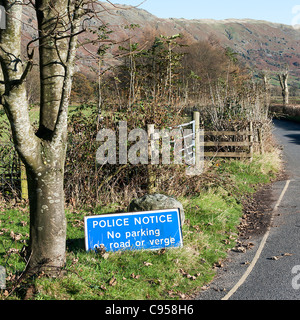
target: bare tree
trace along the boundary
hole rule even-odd
[[[271,99],[271,93],[270,76],[270,72],[265,70],[264,70],[260,72],[259,72],[258,76],[262,79],[263,83],[263,88],[265,99],[265,105],[268,109],[270,107]]]
[[[67,128],[68,110],[76,50],[78,42],[78,35],[85,30],[82,18],[90,19],[97,10],[101,11],[106,10],[101,3],[97,4],[92,0],[0,0],[6,11],[6,29],[0,31],[0,102],[4,107],[10,123],[16,150],[25,165],[28,180],[30,215],[30,241],[28,249],[28,261],[27,268],[29,273],[41,270],[48,274],[54,275],[65,265],[66,235],[66,221],[64,209],[64,167],[67,143]],[[39,128],[36,133],[29,120],[29,104],[25,81],[31,69],[35,50],[39,56],[40,92],[40,108]],[[22,34],[21,30],[22,22],[22,12],[26,4],[35,12],[38,32],[38,38],[27,42],[27,58],[22,58],[21,48]]]
[[[286,70],[285,70],[278,74],[278,77],[282,91],[283,103],[284,105],[288,105],[289,103],[289,91],[288,82],[289,72],[287,68]]]

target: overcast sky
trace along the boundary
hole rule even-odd
[[[249,18],[253,19],[264,20],[291,25],[295,21],[300,24],[300,0],[246,0],[164,0],[146,0],[140,7],[161,18],[168,18],[205,19],[225,19],[234,18],[238,19]],[[117,3],[133,5],[141,4],[142,0],[112,0],[111,3]]]

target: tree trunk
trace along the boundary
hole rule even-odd
[[[288,79],[288,71],[287,71],[283,73],[278,75],[278,77],[281,87],[282,91],[283,103],[284,105],[288,105],[289,103],[289,96]]]
[[[68,48],[68,40],[67,38],[59,40],[48,36],[53,30],[60,35],[65,35],[64,31],[66,23],[65,22],[67,14],[67,6],[68,0],[52,0],[49,5],[49,0],[42,0],[37,1],[36,10],[39,29],[39,48],[40,70],[41,91],[40,98],[40,124],[38,134],[40,136],[46,136],[50,134],[54,131],[60,106],[64,80],[65,76],[65,71],[63,65],[67,58]],[[62,18],[58,19],[58,12]],[[53,6],[55,6],[55,10],[53,10]]]
[[[47,168],[43,167],[35,172],[27,169],[30,207],[30,235],[29,254],[30,252],[28,267],[29,273],[34,273],[42,271],[48,275],[57,275],[65,264],[66,234],[66,221],[64,207],[63,172],[59,169]]]
[[[271,100],[269,99],[271,99],[270,90],[270,78],[268,74],[263,74],[264,91],[265,95],[265,103],[266,107],[270,107]]]
[[[287,86],[286,85],[285,89],[282,90],[283,102],[284,105],[288,105],[289,103],[289,91]]]
[[[37,134],[31,124],[28,112],[29,108],[25,82],[33,64],[34,49],[30,49],[30,41],[27,46],[28,62],[21,60],[22,17],[23,1],[7,0],[2,0],[7,14],[7,20],[6,29],[0,30],[0,102],[4,108],[10,123],[15,147],[26,168],[28,183],[30,211],[30,240],[28,254],[27,272],[32,273],[43,271],[48,275],[56,275],[65,264],[66,232],[66,221],[64,209],[64,192],[63,188],[64,174],[64,165],[66,152],[68,111],[77,42],[77,36],[80,30],[80,23],[81,17],[84,12],[84,2],[63,0],[45,0],[27,1],[36,10],[39,34],[40,76],[41,82],[40,118],[39,129]]]

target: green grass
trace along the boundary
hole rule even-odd
[[[275,179],[280,163],[279,153],[273,152],[275,153],[271,153],[263,155],[254,155],[254,160],[250,163],[247,161],[224,161],[218,168],[218,173],[221,175],[225,173],[230,175],[237,189],[241,192],[248,193],[252,193],[256,190],[259,185],[268,183],[271,179]]]
[[[183,199],[185,206],[187,221],[183,228],[184,248],[178,249],[170,249],[163,253],[159,251],[128,251],[109,254],[108,258],[104,259],[100,254],[83,252],[83,248],[76,250],[74,246],[68,253],[68,274],[63,280],[59,279],[54,280],[42,279],[37,281],[38,294],[36,299],[105,299],[124,300],[133,299],[137,300],[150,299],[178,299],[184,295],[191,294],[197,288],[212,280],[214,273],[212,266],[215,262],[226,257],[226,251],[234,245],[234,241],[230,240],[235,232],[241,213],[241,206],[222,196],[211,192],[201,197],[189,199]],[[83,239],[83,232],[82,228],[74,228],[70,230],[73,238]],[[74,219],[74,215],[68,214],[69,222],[76,221],[82,219]],[[109,283],[115,279],[115,286]],[[78,239],[75,244],[80,245]],[[77,235],[73,230],[77,229]]]
[[[275,176],[279,169],[278,153],[255,157],[253,162],[245,161],[218,161],[213,165],[216,174],[227,183],[209,187],[197,197],[187,197],[179,199],[184,205],[186,217],[186,221],[183,227],[183,235],[184,247],[179,249],[168,249],[164,251],[127,251],[111,253],[106,256],[92,252],[86,253],[84,249],[84,232],[83,219],[85,215],[100,214],[117,211],[119,206],[115,204],[111,206],[86,210],[79,210],[67,211],[68,226],[67,231],[67,264],[65,269],[66,273],[62,278],[54,279],[38,277],[33,280],[36,290],[34,299],[41,300],[78,300],[102,299],[106,300],[183,299],[192,295],[214,278],[215,272],[214,265],[219,263],[236,244],[237,230],[243,211],[241,203],[242,195],[255,192],[259,185],[267,183]],[[7,209],[3,207],[0,211],[0,265],[6,266],[8,278],[7,283],[7,291],[13,291],[7,298],[2,291],[2,298],[11,299],[22,299],[22,293],[28,284],[24,283],[15,289],[15,275],[19,275],[25,267],[24,261],[19,254],[24,244],[28,240],[29,226],[27,208]]]
[[[187,221],[183,228],[184,248],[166,250],[166,252],[156,251],[128,251],[112,253],[105,259],[99,254],[92,252],[88,253],[84,252],[84,232],[82,223],[85,212],[67,212],[68,232],[67,275],[61,279],[39,278],[35,280],[38,293],[34,299],[109,299],[124,300],[133,299],[137,300],[150,299],[179,299],[185,295],[191,294],[196,289],[213,279],[214,273],[212,267],[214,263],[226,257],[226,251],[235,244],[231,237],[236,233],[236,229],[241,213],[241,206],[219,194],[211,192],[198,198],[182,199],[185,206]],[[23,221],[26,217],[26,211],[7,210],[0,215],[2,222],[10,228],[5,228],[1,241],[6,248],[21,250],[23,240],[29,239]],[[11,276],[25,267],[18,253],[14,252],[9,256],[2,246],[0,250],[0,265],[7,261],[7,272]],[[12,240],[11,233],[12,229],[17,234],[22,233],[21,239],[17,241]],[[115,279],[115,285],[109,283]],[[11,296],[15,299],[19,296]]]

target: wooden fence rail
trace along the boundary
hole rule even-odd
[[[251,121],[249,125],[249,130],[237,131],[205,131],[205,137],[225,137],[227,140],[229,137],[233,137],[233,140],[236,140],[237,137],[242,138],[243,141],[216,141],[212,141],[206,138],[204,144],[205,147],[214,147],[218,150],[214,151],[205,152],[205,157],[230,158],[248,158],[253,159],[254,141],[254,134],[253,125]],[[219,149],[233,146],[232,151],[220,152]],[[237,148],[243,148],[248,150],[242,151],[236,151]]]

